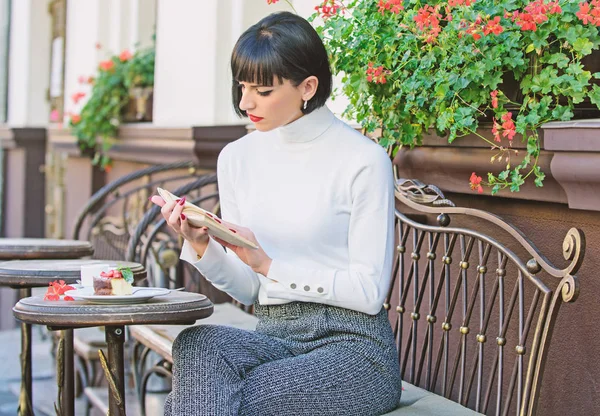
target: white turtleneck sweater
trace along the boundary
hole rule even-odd
[[[181,258],[195,266],[213,285],[244,304],[251,304],[257,299],[263,305],[281,304],[293,301],[315,302],[347,308],[370,314],[377,314],[382,307],[391,278],[394,240],[394,189],[391,163],[384,149],[335,117],[328,108],[322,107],[285,126],[266,132],[255,131],[226,146],[219,155],[217,169],[222,219],[251,229],[272,263],[267,277],[256,273],[233,253],[211,239],[204,254],[200,259],[188,243],[184,243]]]

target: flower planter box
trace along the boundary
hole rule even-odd
[[[522,102],[524,98],[519,83],[515,78],[512,73],[506,73],[504,77],[504,81],[499,87],[509,99],[515,102]],[[600,117],[600,109],[590,101],[589,97],[585,97],[581,103],[574,104],[573,115],[573,119],[587,119]],[[583,58],[582,62],[584,69],[592,74],[600,72],[600,50],[594,50],[591,54]],[[486,111],[486,117],[482,118],[482,121],[491,121],[493,116],[493,111]],[[600,79],[591,78],[590,83],[600,86]],[[568,104],[565,97],[561,97],[559,104],[564,105]],[[505,108],[515,111],[519,111],[519,107],[511,107],[507,104]]]

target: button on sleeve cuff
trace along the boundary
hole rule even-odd
[[[268,285],[267,292],[271,288],[276,289],[279,294],[284,291],[302,296],[324,298],[328,297],[335,273],[334,271],[322,271],[308,270],[296,267],[281,261],[273,260],[268,274],[268,278],[280,283],[276,285]]]

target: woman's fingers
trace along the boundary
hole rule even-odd
[[[149,199],[151,202],[161,207],[162,207],[167,203],[158,195],[154,195],[149,198]]]
[[[186,198],[184,197],[177,201],[173,207],[171,212],[167,220],[168,224],[172,227],[173,227],[177,230],[180,224],[180,217],[182,213]]]
[[[167,202],[162,206],[161,211],[162,216],[163,216],[167,221],[170,216],[173,209],[176,203],[177,202],[173,201],[171,202]]]
[[[186,216],[182,213],[180,215],[180,230],[182,235],[183,235],[187,240],[190,235],[190,226]]]

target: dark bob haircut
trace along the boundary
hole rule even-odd
[[[272,86],[276,76],[281,83],[286,78],[296,87],[309,76],[316,76],[318,80],[318,87],[316,93],[308,103],[306,109],[302,109],[303,113],[307,114],[324,105],[331,94],[332,78],[327,52],[320,38],[312,26],[303,18],[288,12],[279,12],[267,16],[245,31],[238,40],[233,50],[231,58],[231,66],[233,79],[232,92],[233,107],[239,116],[247,116],[246,112],[238,108],[243,94],[238,82],[248,82],[266,86]]]

